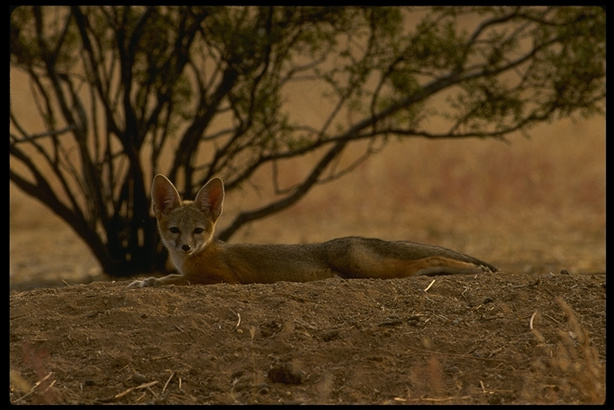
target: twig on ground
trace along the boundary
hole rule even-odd
[[[537,314],[537,311],[535,311],[532,315],[529,322],[529,326],[532,331],[534,327],[533,328],[534,319]]]
[[[161,394],[165,394],[164,393],[169,383],[175,374],[175,372],[172,372],[170,376],[166,382],[162,390]]]
[[[157,381],[151,381],[153,382],[144,383],[138,386],[129,388],[123,392],[122,392],[110,397],[97,400],[100,402],[111,402],[121,398],[125,396],[133,391],[143,389],[147,389],[152,386],[160,382]]]
[[[50,372],[44,377],[40,380],[35,383],[34,384],[28,393],[21,397],[17,399],[15,403],[16,403],[31,395],[38,387],[48,379],[52,376],[52,372]],[[55,379],[45,390],[45,391],[52,386],[55,382]]]
[[[424,292],[427,292],[432,286],[435,282],[437,280],[433,279],[430,283],[424,290]]]

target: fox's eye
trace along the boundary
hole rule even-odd
[[[180,232],[178,228],[176,227],[173,227],[169,228],[170,232],[173,233],[178,233]]]
[[[203,232],[203,229],[201,228],[195,228],[194,231],[195,234],[199,234]]]

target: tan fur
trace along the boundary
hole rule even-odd
[[[140,287],[173,284],[252,283],[270,283],[280,281],[304,282],[334,277],[349,278],[376,278],[385,279],[405,277],[413,275],[472,273],[487,271],[497,272],[497,268],[472,257],[442,247],[405,241],[385,241],[373,238],[351,237],[337,238],[324,243],[284,245],[228,244],[214,238],[215,225],[223,210],[224,190],[222,179],[214,178],[201,188],[193,201],[182,201],[174,185],[164,176],[160,174],[154,178],[152,189],[152,205],[161,237],[179,274],[173,274],[160,278],[149,278],[132,282],[128,287]]]

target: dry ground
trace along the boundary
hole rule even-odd
[[[330,280],[301,284],[290,283],[125,289],[126,284],[101,274],[95,261],[74,234],[43,208],[11,188],[10,265],[10,402],[20,404],[43,403],[167,403],[308,403],[485,404],[496,403],[598,403],[605,400],[605,134],[603,121],[564,123],[538,130],[531,141],[514,137],[512,146],[488,141],[442,142],[414,141],[394,146],[338,183],[316,189],[310,197],[292,209],[246,228],[233,241],[272,242],[314,242],[349,234],[438,244],[478,257],[502,268],[502,273],[473,276],[418,277],[395,280]],[[228,198],[222,222],[252,200],[233,193]]]
[[[345,281],[334,279],[303,284],[282,282],[269,285],[221,285],[125,290],[125,283],[100,282],[57,289],[40,289],[11,295],[11,403],[129,404],[263,404],[456,403],[460,404],[543,403],[597,403],[605,399],[605,275],[565,275],[489,274],[484,276]]]

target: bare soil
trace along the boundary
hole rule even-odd
[[[106,282],[10,293],[10,402],[18,404],[66,403],[71,404],[362,404],[436,404],[599,403],[605,400],[605,274],[529,274],[509,272],[471,276],[418,277],[390,280],[327,280],[314,282],[241,285],[173,286],[164,288],[126,289],[126,282]]]

